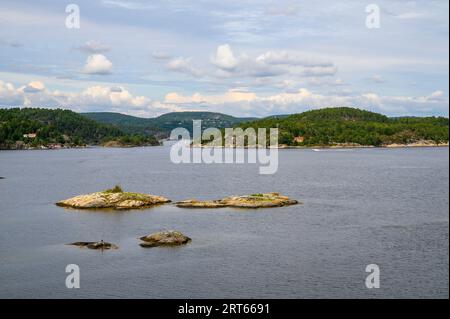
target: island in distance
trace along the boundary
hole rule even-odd
[[[161,204],[168,203],[171,201],[165,197],[147,194],[127,192],[123,191],[120,186],[115,186],[114,188],[103,191],[85,195],[81,195],[57,202],[56,205],[63,207],[82,209],[111,209],[122,210],[146,208]]]

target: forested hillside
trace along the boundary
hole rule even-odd
[[[83,146],[87,144],[96,145],[114,141],[119,145],[129,146],[140,145],[154,145],[158,143],[154,137],[148,136],[127,134],[118,128],[112,126],[99,123],[69,110],[56,109],[28,108],[13,108],[9,109],[0,109],[0,149],[7,149],[45,147],[66,147]]]
[[[240,127],[266,128],[279,127],[279,143],[294,146],[327,146],[339,144],[353,144],[379,146],[393,144],[406,144],[421,141],[432,141],[437,144],[448,142],[449,134],[449,119],[441,117],[428,117],[424,118],[412,117],[390,118],[381,114],[353,108],[340,107],[315,110],[280,118],[272,117],[248,123],[241,123]]]

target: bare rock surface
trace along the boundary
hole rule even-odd
[[[112,189],[85,195],[81,195],[57,202],[56,205],[66,207],[81,209],[96,209],[107,208],[121,210],[145,208],[160,204],[167,203],[171,201],[165,197],[147,194],[127,192],[122,191],[119,186],[113,189]]]
[[[201,201],[193,199],[183,201],[176,203],[177,206],[183,208],[215,208],[226,207],[249,208],[259,208],[280,207],[288,205],[294,205],[299,203],[298,201],[282,195],[278,193],[265,193],[263,194],[257,194],[237,196],[230,196],[219,200],[205,201]]]

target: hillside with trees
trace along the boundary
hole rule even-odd
[[[153,118],[141,118],[118,113],[106,112],[93,112],[91,113],[81,113],[83,115],[98,122],[113,125],[127,133],[132,134],[154,135],[163,138],[168,137],[173,129],[180,127],[185,128],[192,133],[193,120],[202,120],[202,128],[212,127],[221,128],[232,127],[243,122],[254,120],[254,118],[239,118],[224,114],[211,112],[172,112]]]
[[[279,143],[291,146],[324,146],[343,145],[384,146],[392,144],[407,144],[425,141],[432,142],[436,144],[448,143],[449,137],[449,119],[442,117],[410,117],[390,118],[384,115],[354,108],[338,107],[308,111],[303,113],[291,115],[286,117],[271,117],[256,121],[240,124],[239,127],[246,128],[250,127],[257,128],[279,128]]]
[[[46,148],[75,147],[90,145],[100,145],[108,143],[118,146],[126,146],[159,145],[158,141],[152,136],[147,136],[136,134],[128,134],[116,127],[96,122],[72,111],[59,109],[27,108],[11,108],[9,109],[0,109],[0,149]]]

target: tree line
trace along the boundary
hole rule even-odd
[[[5,149],[10,149],[26,147],[38,147],[42,146],[46,147],[52,144],[58,144],[62,146],[69,147],[91,145],[100,145],[112,141],[116,141],[124,146],[157,145],[158,141],[152,136],[126,134],[120,129],[110,125],[102,124],[69,110],[57,109],[31,108],[11,108],[7,109],[0,109],[0,148]]]

